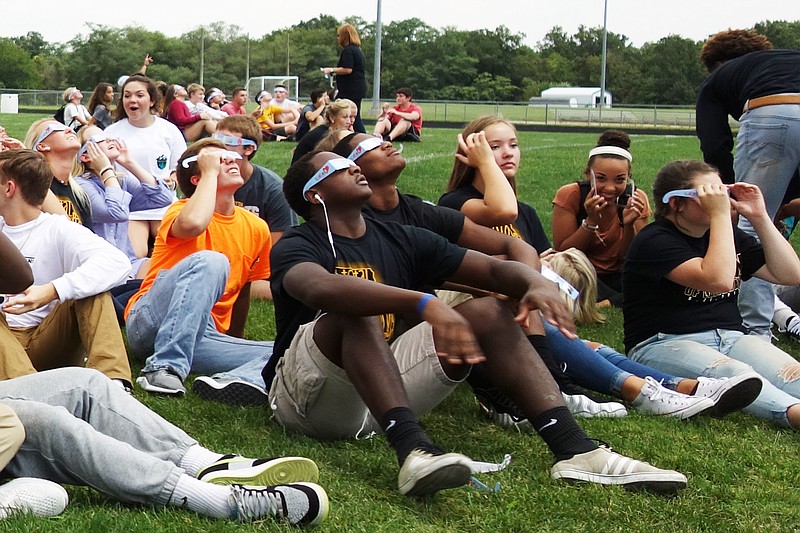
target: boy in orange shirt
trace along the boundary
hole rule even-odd
[[[249,305],[250,283],[270,276],[269,256],[271,241],[269,229],[265,222],[246,210],[235,206],[234,193],[244,183],[236,161],[241,155],[227,150],[221,142],[213,139],[204,139],[192,145],[179,159],[177,171],[178,183],[186,198],[175,203],[167,210],[157,235],[149,271],[138,292],[132,296],[125,310],[127,333],[131,352],[146,363],[136,383],[149,392],[181,396],[186,392],[182,383],[191,370],[206,374],[226,371],[256,360],[266,363],[272,352],[272,343],[241,340]],[[256,375],[248,386],[264,389],[263,381]]]

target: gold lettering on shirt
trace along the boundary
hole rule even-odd
[[[58,199],[70,220],[79,224],[82,224],[82,218],[79,211],[72,201],[68,198],[64,197],[58,197]]]
[[[493,229],[507,236],[519,239],[524,240],[524,238],[513,224],[507,224],[500,226],[495,226]]]
[[[349,276],[363,279],[382,284],[382,280],[375,270],[370,265],[362,264],[340,264],[335,267],[335,273],[341,275]],[[383,329],[384,336],[387,341],[393,337],[395,328],[395,315],[391,313],[380,315],[381,324]]]

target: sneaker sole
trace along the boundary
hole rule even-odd
[[[208,472],[198,479],[204,482],[220,485],[229,485],[268,486],[302,482],[316,483],[319,479],[319,470],[315,462],[310,459],[302,457],[285,457],[271,460],[259,465],[247,468],[232,470],[227,469]]]
[[[185,393],[185,391],[176,389],[169,389],[150,384],[145,377],[141,376],[136,379],[136,383],[144,390],[148,392],[160,394],[164,395],[177,396],[183,396]]]
[[[268,404],[268,396],[257,388],[248,384],[240,383],[230,383],[223,386],[219,386],[214,382],[209,379],[203,379],[202,376],[197,378],[193,381],[192,388],[193,392],[203,399],[227,404],[237,406],[260,406]]]
[[[605,485],[616,485],[632,491],[645,491],[665,495],[673,494],[687,486],[687,481],[684,475],[667,473],[659,474],[647,473],[620,475],[611,475],[595,474],[579,470],[557,470],[550,473],[553,479],[562,480],[571,484],[583,482]]]
[[[750,405],[759,395],[764,384],[760,378],[749,374],[739,376],[735,376],[729,379],[733,381],[740,377],[739,383],[735,383],[716,398],[710,398],[716,401],[715,406],[706,412],[709,416],[716,418],[722,418],[730,413],[738,411]]]

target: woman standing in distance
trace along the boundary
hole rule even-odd
[[[166,182],[174,191],[176,182],[171,176],[175,169],[180,155],[186,150],[187,146],[183,136],[175,125],[157,115],[161,95],[153,81],[148,77],[136,74],[126,80],[121,89],[120,101],[116,107],[116,121],[105,130],[107,137],[121,139],[127,145],[130,157],[158,180]],[[147,256],[149,235],[156,232],[166,208],[130,211],[129,235],[137,257]]]
[[[336,67],[324,67],[322,70],[324,74],[335,74],[338,90],[337,99],[344,98],[351,100],[356,104],[358,111],[355,119],[354,132],[365,133],[366,131],[360,112],[362,99],[366,96],[367,88],[365,76],[365,57],[360,47],[361,41],[356,29],[351,24],[342,24],[337,31],[337,38],[342,50]]]

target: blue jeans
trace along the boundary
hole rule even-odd
[[[227,371],[253,361],[268,359],[272,353],[273,342],[251,341],[230,336],[217,331],[210,310],[223,294],[229,272],[229,262],[223,254],[211,251],[201,251],[188,256],[169,269],[159,272],[152,286],[132,307],[127,320],[127,333],[131,353],[144,362],[143,373],[163,368],[169,368],[184,380],[191,371],[207,374]],[[265,385],[260,373],[252,376],[252,383],[264,389]]]
[[[602,346],[596,351],[592,349],[581,339],[568,339],[555,326],[543,321],[548,342],[555,360],[566,365],[566,374],[573,378],[579,385],[592,390],[621,398],[622,383],[632,376],[644,377],[650,376],[673,390],[682,379],[646,366],[631,360],[608,346]]]
[[[24,425],[26,437],[22,446],[2,473],[14,477],[38,477],[60,483],[90,486],[123,502],[160,506],[166,505],[180,476],[186,472],[177,466],[187,450],[198,442],[140,403],[98,371],[76,367],[67,367],[32,374],[0,382],[0,402],[11,407]]]
[[[781,204],[794,173],[800,169],[800,105],[773,105],[748,111],[741,117],[739,131],[737,136],[734,168],[737,181],[755,184],[761,189],[769,216],[774,217]],[[774,287],[769,283],[755,277],[741,284],[739,299],[739,307],[746,327],[755,333],[764,334],[769,333],[774,305]],[[742,216],[738,226],[747,233],[758,238],[750,223]]]
[[[743,410],[748,413],[770,420],[781,426],[790,427],[786,413],[790,406],[800,403],[800,379],[787,380],[784,373],[789,367],[799,365],[794,358],[758,337],[747,335],[737,331],[716,329],[692,334],[676,335],[658,334],[636,345],[629,353],[631,359],[667,372],[680,373],[689,377],[705,376],[714,378],[729,377],[753,370],[761,374],[764,384],[761,393],[751,405]]]

